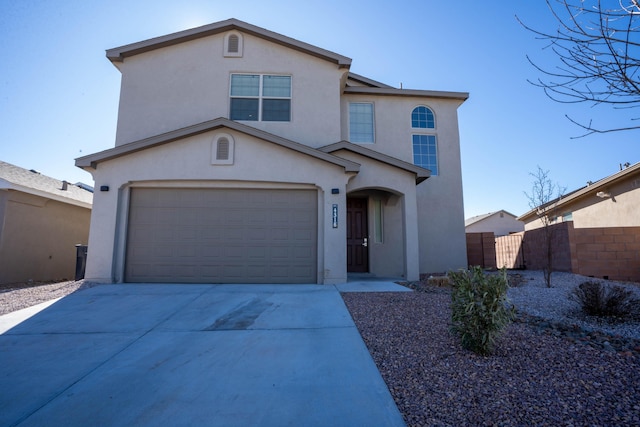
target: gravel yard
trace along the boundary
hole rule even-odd
[[[57,298],[63,297],[79,289],[88,287],[91,285],[81,280],[79,281],[69,281],[54,283],[48,283],[30,282],[6,285],[0,285],[0,315],[5,314],[35,305]]]
[[[422,292],[406,293],[364,293],[342,294],[364,340],[408,425],[413,426],[481,426],[490,425],[513,426],[543,425],[552,426],[640,426],[640,342],[630,337],[639,330],[628,325],[601,325],[588,319],[573,319],[573,303],[566,300],[566,290],[588,278],[554,273],[554,287],[550,290],[541,285],[541,273],[526,272],[521,285],[509,291],[521,314],[521,320],[509,326],[499,341],[495,355],[487,357],[478,356],[461,348],[458,340],[449,332],[450,310],[450,291],[440,288],[424,288]],[[602,327],[624,331],[629,337],[607,336]],[[603,342],[614,343],[620,347],[604,346]],[[576,324],[577,320],[590,330],[585,330]],[[522,314],[524,310],[535,318]],[[524,302],[531,295],[538,296]]]
[[[521,272],[510,281],[509,297],[518,309],[518,320],[506,329],[493,356],[482,357],[462,349],[457,339],[449,332],[450,310],[450,290],[413,284],[421,291],[401,293],[343,293],[343,298],[371,354],[409,426],[481,426],[490,425],[513,426],[543,425],[554,426],[640,426],[640,322],[610,323],[580,315],[577,304],[567,298],[569,290],[589,278],[554,272],[552,289],[544,287],[541,272]],[[32,283],[0,287],[0,315],[63,296],[92,285],[83,281],[49,284]]]

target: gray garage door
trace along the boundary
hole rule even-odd
[[[314,190],[223,189],[200,189],[146,188],[132,189],[128,224],[125,275],[126,282],[225,283],[317,283],[317,196]]]

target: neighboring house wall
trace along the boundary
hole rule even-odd
[[[571,211],[574,227],[579,228],[606,227],[635,227],[640,226],[640,176],[611,186],[606,191],[612,196],[604,198],[593,196],[590,198],[580,200],[566,208],[562,209],[561,215]]]
[[[588,276],[601,277],[617,280],[628,280],[640,282],[640,204],[640,164],[636,164],[615,174],[565,196],[555,206],[552,230],[558,230],[557,243],[554,247],[554,270],[567,271]],[[525,243],[525,258],[528,268],[541,268],[540,260],[542,248],[537,247],[535,237],[543,232],[542,223],[535,215],[535,210],[520,217],[526,222]]]
[[[465,227],[466,233],[490,232],[494,233],[496,237],[503,236],[513,233],[519,232],[524,230],[524,224],[522,221],[518,221],[515,216],[502,212],[496,212],[496,213]]]
[[[37,281],[74,280],[76,261],[76,244],[87,245],[91,210],[86,208],[71,205],[41,197],[16,191],[0,191],[0,283],[9,283],[22,282],[30,280]]]

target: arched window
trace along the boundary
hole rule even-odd
[[[412,112],[411,116],[412,128],[420,128],[435,129],[435,117],[433,111],[429,108],[425,106],[417,106]]]

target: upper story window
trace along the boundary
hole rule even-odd
[[[357,143],[374,143],[374,111],[372,103],[349,103],[349,128],[350,142]]]
[[[411,116],[412,128],[420,128],[435,129],[435,117],[432,110],[430,108],[423,106],[417,106],[412,112]]]
[[[433,175],[438,175],[437,141],[435,135],[412,135],[413,149],[413,156],[414,164],[416,165],[430,170]]]
[[[291,121],[291,76],[240,74],[231,74],[230,103],[230,120],[259,121]]]

